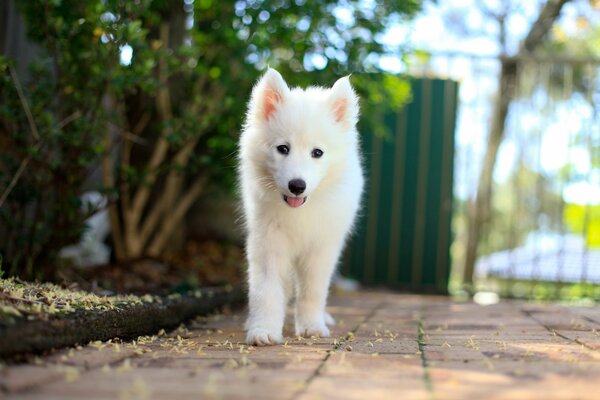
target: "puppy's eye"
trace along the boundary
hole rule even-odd
[[[281,145],[277,146],[277,151],[281,154],[285,155],[289,154],[290,148],[289,150],[289,146],[285,145]]]
[[[322,157],[323,153],[324,152],[320,149],[316,148],[314,149],[313,149],[311,154],[313,158],[318,158]]]

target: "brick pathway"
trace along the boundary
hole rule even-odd
[[[0,397],[19,399],[239,399],[482,399],[598,399],[600,388],[600,309],[510,302],[484,307],[469,303],[455,303],[446,298],[363,292],[334,297],[330,310],[338,322],[331,338],[298,339],[291,336],[285,345],[265,348],[253,348],[243,344],[242,313],[198,319],[172,332],[141,338],[134,342],[92,343],[82,348],[63,350],[26,365],[4,366],[0,372]]]

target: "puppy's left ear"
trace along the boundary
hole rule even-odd
[[[348,76],[341,78],[333,85],[330,91],[329,106],[332,112],[336,122],[346,125],[351,126],[355,125],[358,120],[359,110],[358,97],[352,87]]]

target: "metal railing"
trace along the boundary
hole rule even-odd
[[[467,239],[467,222],[473,215],[472,209],[489,132],[502,62],[512,61],[516,67],[514,93],[505,122],[503,138],[494,169],[491,206],[479,241],[474,273],[477,289],[492,289],[510,296],[549,298],[582,297],[600,298],[600,210],[600,60],[534,57],[506,59],[453,53],[438,54],[409,68],[412,75],[447,77],[460,82],[456,138],[454,193],[455,197],[452,287],[458,288],[463,277]]]

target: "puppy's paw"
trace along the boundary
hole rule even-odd
[[[334,326],[336,323],[335,319],[332,317],[330,313],[326,312],[325,311],[324,316],[325,324],[330,326]]]
[[[296,335],[300,336],[309,337],[313,336],[324,337],[330,337],[330,331],[324,323],[311,323],[307,324],[296,324]]]
[[[281,333],[277,333],[261,328],[250,328],[247,333],[247,344],[250,345],[263,346],[279,344],[283,343],[283,337]]]

